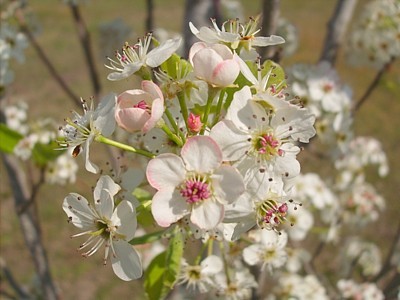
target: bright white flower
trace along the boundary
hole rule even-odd
[[[382,267],[381,254],[379,248],[375,244],[363,241],[355,236],[348,241],[347,242],[344,251],[344,255],[341,255],[343,266],[344,274],[350,271],[350,268],[352,268],[356,265],[361,267],[361,271],[364,276],[372,276],[376,275],[380,271]]]
[[[327,294],[325,289],[314,275],[308,275],[304,277],[297,274],[284,274],[279,277],[279,284],[274,290],[274,294],[268,299],[274,299],[278,300],[283,299],[314,300],[328,300],[330,299]]]
[[[199,41],[192,46],[189,52],[189,60],[193,66],[195,76],[200,79],[201,79],[214,86],[223,87],[231,85],[236,79],[240,71],[238,63],[233,58],[233,54],[227,46],[219,44],[214,44],[210,46]]]
[[[83,149],[86,170],[92,173],[96,173],[100,170],[95,164],[90,161],[89,156],[89,147],[91,143],[97,136],[101,135],[107,137],[113,133],[115,129],[115,125],[114,110],[116,98],[115,94],[111,93],[103,98],[96,109],[95,109],[92,101],[90,108],[87,106],[86,102],[82,100],[84,114],[82,116],[73,111],[74,117],[72,120],[68,118],[66,121],[67,125],[60,128],[61,134],[65,139],[65,140],[59,142],[62,147],[73,148],[73,156],[76,157]]]
[[[400,56],[400,3],[396,0],[378,0],[371,1],[363,7],[362,11],[350,34],[347,49],[348,60],[355,65],[365,65],[377,68],[381,68],[393,58]]]
[[[343,209],[343,222],[350,224],[363,226],[371,222],[375,221],[379,218],[379,214],[385,207],[385,201],[383,197],[378,194],[373,186],[369,184],[365,183],[357,183],[341,196],[341,206]]]
[[[76,174],[78,170],[78,166],[76,162],[69,153],[65,153],[61,155],[55,160],[49,162],[46,166],[45,175],[45,179],[47,183],[53,184],[57,184],[62,185],[74,183],[76,180]]]
[[[117,105],[115,109],[115,120],[120,127],[131,133],[138,131],[145,133],[156,126],[157,122],[161,119],[164,112],[164,98],[162,92],[158,86],[151,81],[144,80],[141,84],[142,89],[128,90],[117,96]]]
[[[289,206],[288,209],[286,218],[287,220],[286,225],[286,229],[291,240],[298,241],[304,240],[307,234],[313,225],[314,223],[314,219],[312,214],[306,207]]]
[[[353,280],[348,280],[342,279],[337,282],[337,286],[340,292],[343,299],[347,299],[351,300],[351,299],[374,300],[381,300],[385,299],[384,295],[381,290],[377,287],[375,283],[367,283],[367,282],[360,284],[355,283]]]
[[[23,160],[27,160],[31,157],[32,151],[35,145],[38,141],[39,137],[37,134],[29,134],[21,139],[15,146],[13,150],[14,154],[18,157]]]
[[[389,170],[387,158],[385,152],[383,151],[381,143],[377,140],[371,137],[357,137],[349,142],[348,152],[344,155],[335,161],[335,167],[339,170],[343,172],[350,172],[354,176],[363,176],[363,171],[367,166],[372,165],[376,165],[378,168],[378,173],[382,178],[388,174]]]
[[[133,47],[126,43],[121,53],[117,52],[116,57],[118,61],[108,58],[110,62],[110,66],[105,65],[109,69],[115,71],[115,72],[109,74],[107,78],[112,81],[121,80],[126,78],[140,70],[143,67],[149,67],[154,68],[159,66],[171,56],[179,47],[181,43],[181,38],[170,39],[161,44],[148,52],[152,38],[152,34],[150,33],[136,44]]]
[[[23,135],[25,135],[28,133],[29,129],[28,125],[26,124],[27,120],[27,113],[28,107],[26,103],[24,102],[20,102],[14,105],[9,105],[4,108],[4,112],[6,120],[6,123],[9,128],[18,132]]]
[[[254,265],[262,263],[262,268],[267,268],[271,273],[273,269],[281,268],[286,262],[287,258],[286,246],[288,238],[286,232],[282,231],[278,233],[278,232],[271,230],[260,230],[256,232],[259,236],[259,241],[247,247],[243,251],[243,257],[245,262],[250,265]]]
[[[217,275],[215,279],[215,286],[217,290],[217,296],[222,296],[228,300],[243,300],[250,299],[252,294],[252,288],[257,288],[257,283],[254,277],[247,268],[240,264],[233,269],[230,269],[230,281],[227,281],[226,274],[222,272]]]
[[[338,201],[336,197],[326,184],[322,180],[318,174],[314,173],[308,173],[302,174],[295,178],[293,197],[299,202],[303,204],[310,205],[319,210],[323,210],[323,209],[333,205],[334,203]]]
[[[170,153],[162,154],[151,160],[148,164],[146,173],[149,184],[157,190],[152,201],[152,213],[157,223],[163,227],[167,227],[190,214],[190,221],[202,229],[212,229],[220,223],[224,216],[224,206],[235,201],[244,191],[243,179],[234,167],[222,165],[222,153],[215,141],[206,136],[197,136],[188,139],[181,151],[181,156]]]
[[[178,284],[187,284],[188,288],[193,290],[198,289],[200,293],[205,293],[209,291],[213,286],[214,276],[221,272],[223,269],[223,263],[220,257],[215,255],[211,255],[202,260],[199,265],[189,265],[184,259],[181,266],[180,274],[178,280]]]
[[[231,49],[235,50],[239,53],[241,53],[242,49],[249,51],[256,47],[262,47],[275,45],[284,43],[285,41],[282,37],[273,35],[267,37],[255,36],[261,29],[257,29],[258,25],[258,19],[250,19],[248,23],[242,25],[237,19],[224,22],[220,30],[215,20],[212,18],[213,28],[205,27],[201,27],[199,31],[190,21],[189,25],[192,32],[196,37],[205,42],[211,44],[219,43],[229,45]]]
[[[69,221],[77,227],[84,231],[71,237],[76,237],[85,235],[89,235],[88,240],[79,246],[79,250],[85,250],[82,256],[87,257],[93,255],[105,243],[104,265],[106,263],[110,253],[111,256],[112,267],[116,275],[121,279],[127,281],[139,278],[142,274],[142,268],[140,258],[137,252],[128,242],[134,237],[137,224],[135,208],[129,201],[123,200],[114,210],[114,197],[121,188],[108,176],[101,176],[94,190],[94,206],[87,201],[84,197],[78,194],[74,193],[69,194],[64,200],[63,205],[63,209],[67,215]]]
[[[301,149],[293,144],[297,141],[306,142],[316,133],[313,127],[314,117],[308,111],[287,103],[283,100],[270,96],[272,101],[282,101],[282,107],[272,112],[266,111],[265,106],[270,107],[264,99],[254,101],[249,87],[245,86],[239,91],[235,93],[231,104],[224,120],[217,123],[212,129],[210,134],[220,146],[223,152],[224,160],[235,162],[247,181],[249,175],[253,176],[257,173],[274,174],[278,177],[287,178],[292,178],[298,175],[300,171],[300,164],[295,158]]]

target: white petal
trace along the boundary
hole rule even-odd
[[[95,200],[95,210],[99,212],[100,216],[105,218],[110,221],[113,212],[114,206],[114,202],[113,198],[108,190],[104,189],[100,191],[100,195],[99,199]]]
[[[215,196],[221,203],[226,204],[235,202],[239,197],[245,190],[243,179],[239,172],[234,167],[230,166],[222,166],[217,169],[211,177]]]
[[[116,81],[124,79],[135,73],[142,67],[143,63],[141,62],[134,62],[134,63],[127,65],[125,65],[123,71],[121,72],[116,72],[110,73],[107,77],[108,80],[112,81]]]
[[[261,254],[263,250],[261,245],[255,244],[253,245],[252,245],[243,249],[243,257],[245,262],[250,265],[255,265],[261,261],[260,252]]]
[[[184,198],[180,194],[177,190],[164,189],[159,191],[153,196],[152,203],[152,214],[157,223],[162,227],[167,227],[176,222],[182,218],[189,213],[190,206],[189,206]]]
[[[207,230],[215,228],[222,220],[224,215],[224,209],[223,205],[212,199],[208,199],[194,205],[193,204],[190,220],[197,226],[201,229]]]
[[[196,136],[188,139],[186,143],[183,147],[181,151],[181,156],[185,163],[187,170],[191,171],[195,171],[201,173],[207,173],[211,172],[220,166],[222,162],[222,152],[217,144],[211,137],[205,136]]]
[[[157,157],[149,161],[147,166],[146,173],[147,179],[150,185],[158,190],[169,188],[169,189],[174,188],[181,183],[182,183],[185,178],[186,171],[182,160],[179,156],[169,153],[161,154]]]
[[[251,71],[250,69],[244,61],[235,53],[234,56],[234,61],[235,59],[238,63],[240,67],[241,72],[247,80],[248,80],[253,84],[255,85],[258,84],[258,80],[257,79]]]
[[[125,240],[129,242],[134,236],[136,231],[137,223],[136,215],[135,210],[132,203],[126,200],[124,200],[119,203],[114,212],[111,218],[112,224],[118,228],[117,233],[125,236]]]
[[[94,227],[94,221],[96,218],[93,213],[86,198],[78,194],[74,193],[70,193],[63,201],[63,209],[66,214],[70,220],[76,227],[84,229],[89,229]]]
[[[239,159],[245,155],[245,152],[250,149],[251,145],[248,139],[252,137],[244,132],[243,132],[236,128],[232,121],[228,120],[224,120],[217,123],[212,129],[210,135],[217,143],[221,149],[223,154],[223,160],[234,161]]]
[[[285,43],[285,39],[279,36],[273,35],[269,36],[271,37],[255,37],[252,42],[252,45],[255,46],[262,46],[260,47],[276,45],[280,44]]]
[[[202,261],[200,265],[201,267],[201,273],[207,276],[214,275],[222,271],[223,267],[223,263],[220,257],[219,257],[215,255],[210,255]]]
[[[111,195],[111,196],[115,196],[118,192],[121,189],[119,185],[115,183],[111,177],[107,175],[102,175],[97,182],[96,186],[94,190],[94,199],[95,201],[99,199],[100,199],[100,194],[103,189],[107,189]]]
[[[121,279],[125,281],[133,280],[141,277],[143,272],[142,269],[142,265],[141,260],[138,254],[134,248],[128,243],[124,241],[117,241],[112,243],[115,251],[115,257],[112,255],[111,257],[112,267],[115,274]]]
[[[102,99],[97,108],[94,117],[95,119],[93,123],[95,128],[104,136],[107,137],[111,135],[114,132],[116,124],[114,114],[117,96],[113,92],[102,98]]]
[[[93,135],[92,135],[88,137],[88,138],[82,146],[83,148],[83,153],[85,161],[85,166],[86,170],[92,173],[96,174],[100,171],[99,170],[98,166],[90,161],[89,154],[89,147],[94,137]]]
[[[150,51],[147,55],[146,64],[151,67],[156,67],[160,65],[170,57],[180,46],[182,40],[179,36],[178,38],[170,39],[161,44],[157,47]]]

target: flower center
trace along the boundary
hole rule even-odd
[[[267,199],[262,201],[257,205],[256,209],[257,219],[257,223],[260,228],[265,228],[272,229],[285,222],[288,208],[288,205],[285,203],[282,204],[272,199]]]
[[[136,105],[132,106],[135,108],[139,108],[144,110],[149,111],[150,109],[149,105],[143,100],[139,101]]]
[[[186,198],[186,202],[190,204],[197,203],[206,199],[210,198],[211,194],[209,187],[209,185],[205,182],[199,179],[194,178],[196,179],[189,179],[185,181],[181,190],[180,191],[181,195]]]
[[[274,156],[278,155],[281,156],[285,155],[283,150],[279,148],[280,144],[279,140],[275,139],[272,133],[266,133],[258,136],[254,139],[253,138],[254,143],[254,147],[256,151],[262,158],[266,160],[271,160]]]

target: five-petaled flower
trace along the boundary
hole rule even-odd
[[[63,209],[68,216],[68,221],[84,231],[71,237],[76,237],[85,235],[89,235],[88,240],[79,246],[79,250],[86,250],[82,255],[86,257],[93,255],[105,243],[104,263],[105,265],[110,253],[111,255],[112,267],[116,275],[121,279],[127,281],[136,279],[142,276],[142,269],[140,257],[134,248],[128,243],[134,236],[137,225],[136,214],[135,209],[131,202],[123,199],[114,210],[114,197],[121,188],[108,176],[105,175],[100,177],[94,190],[94,207],[81,195],[74,193],[70,193],[64,200],[63,205]]]
[[[150,161],[146,172],[148,181],[157,191],[152,200],[152,213],[157,223],[164,228],[190,214],[190,220],[201,229],[211,229],[217,226],[222,220],[224,216],[224,206],[234,202],[244,191],[244,185],[242,177],[234,167],[222,164],[222,153],[218,146],[212,138],[205,136],[196,136],[188,139],[181,151],[181,156],[170,153],[162,154]]]

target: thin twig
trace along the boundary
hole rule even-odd
[[[374,79],[369,86],[363,95],[355,104],[352,109],[353,113],[357,111],[361,106],[368,98],[373,91],[378,85],[381,79],[384,74],[390,67],[396,58],[392,57],[392,59],[388,62],[379,70]]]
[[[342,43],[349,23],[352,17],[357,0],[338,0],[335,10],[328,24],[328,30],[325,38],[324,45],[323,49],[321,54],[320,61],[327,61],[334,65],[336,60],[338,51]]]
[[[28,27],[25,22],[21,11],[19,11],[15,14],[18,22],[19,22],[20,30],[25,34],[35,50],[37,54],[47,68],[50,73],[59,85],[61,88],[76,105],[81,106],[80,98],[76,96],[56,70],[55,68],[42,48],[36,40],[33,34]]]
[[[390,268],[391,262],[392,257],[395,252],[396,247],[400,240],[400,221],[392,243],[392,244],[386,257],[385,263],[383,265],[380,272],[373,278],[374,283],[375,282],[382,278],[387,272]]]
[[[18,299],[27,299],[29,298],[29,294],[18,284],[3,258],[0,257],[0,265],[2,277],[2,279],[4,275],[4,277],[9,283],[12,289],[14,290],[18,297]],[[12,298],[17,298],[10,295],[6,295]]]
[[[93,88],[94,96],[97,98],[99,95],[101,88],[100,82],[97,70],[95,65],[91,48],[91,42],[90,35],[87,29],[87,27],[80,13],[79,6],[71,2],[70,5],[71,10],[77,29],[80,42],[85,56],[85,60],[87,64]]]
[[[154,29],[154,4],[153,0],[148,0],[146,1],[147,7],[147,11],[146,24],[146,28],[147,32],[152,32]]]
[[[52,300],[55,299],[59,299],[59,295],[52,278],[46,252],[41,239],[41,235],[39,225],[33,214],[33,209],[27,209],[22,213],[17,215],[24,237],[26,245],[30,252],[41,287],[44,299]],[[26,177],[21,168],[16,158],[12,156],[3,154],[2,157],[6,169],[13,194],[14,200],[14,205],[16,210],[30,200],[30,192],[28,188]]]

